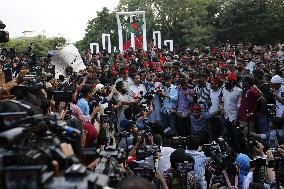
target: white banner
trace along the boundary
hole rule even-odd
[[[83,60],[82,60],[78,50],[73,44],[70,44],[66,46],[59,50],[55,50],[54,53],[54,54],[51,58],[51,64],[54,65],[55,65],[55,78],[58,79],[59,77],[59,75],[64,75],[62,76],[66,77],[66,73],[65,71],[68,66],[72,67],[74,72],[78,72],[81,70],[87,69],[83,62]]]

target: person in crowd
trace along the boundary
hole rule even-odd
[[[170,156],[171,168],[163,173],[164,176],[169,189],[179,189],[196,186],[197,188],[201,187],[198,185],[197,187],[197,185],[194,172],[194,162],[195,164],[194,158],[190,155],[186,153],[184,149],[176,149]],[[184,170],[181,164],[182,164],[186,162],[192,164],[192,167],[184,168],[185,170]],[[185,169],[190,169],[188,170]]]
[[[162,103],[161,114],[163,125],[165,129],[166,130],[170,130],[168,129],[175,130],[175,113],[174,115],[175,109],[175,103],[177,102],[178,98],[178,91],[176,86],[172,83],[172,79],[171,76],[167,75],[163,78],[165,83],[164,90],[165,91],[160,91],[159,94],[163,99]]]
[[[128,74],[129,74],[129,69],[126,67],[122,69],[121,73],[121,77],[115,81],[115,84],[119,82],[119,81],[123,81],[124,84],[127,89],[129,89],[129,88],[133,83],[132,79],[130,78]]]
[[[238,124],[239,118],[239,109],[241,101],[242,93],[242,89],[236,86],[237,82],[237,77],[235,74],[231,73],[229,74],[228,74],[224,89],[223,90],[222,97],[224,112],[224,116],[225,122],[224,120],[225,129],[227,136],[229,139],[229,143],[231,147],[235,150],[237,150],[237,142],[238,144],[237,137],[237,132],[236,128]]]
[[[205,152],[199,151],[199,148],[201,145],[198,140],[193,139],[189,141],[188,150],[184,151],[188,154],[192,157],[193,157],[195,163],[194,164],[194,170],[196,181],[200,187],[202,189],[206,189],[207,187],[207,183],[205,179],[205,167],[208,162],[210,158],[206,157],[204,153]]]
[[[197,76],[197,84],[194,89],[196,94],[197,102],[202,108],[202,111],[207,112],[208,112],[209,107],[211,106],[210,97],[210,91],[211,87],[209,83],[207,81],[207,75],[206,77],[205,73],[199,73]]]
[[[274,92],[272,92],[272,96],[275,98],[276,104],[276,117],[283,117],[284,105],[284,86],[282,86],[283,80],[279,75],[276,75],[271,78],[271,85],[272,89],[270,89]]]
[[[245,154],[241,154],[243,153],[239,154],[238,155],[235,162],[238,167],[239,171],[238,178],[238,183],[239,189],[243,189],[244,181],[245,177],[247,176],[250,171],[250,158]]]
[[[220,111],[220,97],[223,90],[222,82],[220,78],[216,77],[217,78],[211,78],[211,84],[210,97],[211,105],[209,109],[209,113],[211,113],[211,114],[215,112]],[[224,130],[222,124],[221,120],[221,116],[212,116],[208,121],[209,126],[209,130],[210,140],[212,141],[216,140],[219,136],[222,136],[223,130]]]
[[[221,111],[217,111],[213,113],[203,112],[201,106],[197,105],[193,105],[192,108],[192,114],[190,115],[191,129],[191,135],[197,137],[200,142],[200,144],[204,144],[208,143],[208,136],[209,138],[208,130],[208,126],[207,122],[210,117],[211,119],[211,117],[219,114],[220,112]]]
[[[90,112],[89,101],[93,95],[93,91],[91,86],[89,85],[84,85],[81,89],[81,93],[82,97],[78,100],[77,105],[81,110],[84,116],[85,115],[89,115]]]
[[[133,83],[134,84],[130,85],[129,90],[128,92],[131,98],[135,99],[139,99],[143,100],[141,102],[145,100],[144,98],[143,98],[147,91],[146,92],[146,88],[144,84],[141,84],[140,75],[141,74],[135,73],[134,72],[133,79]]]
[[[117,116],[118,130],[120,130],[120,124],[121,120],[125,119],[124,113],[125,109],[129,107],[129,105],[136,103],[140,100],[138,99],[134,99],[128,95],[128,92],[126,86],[125,86],[123,81],[120,81],[116,83],[116,88],[117,94],[116,99],[117,97],[117,103],[115,107],[117,110]]]
[[[253,87],[253,81],[252,77],[248,76],[244,76],[242,83],[243,92],[240,106],[239,111],[239,119],[242,125],[247,125],[251,131],[257,130],[258,131],[264,131],[268,130],[265,128],[261,128],[257,129],[255,125],[255,123],[259,115],[263,115],[265,111],[266,105],[266,100],[262,95],[260,91],[257,88]]]
[[[272,94],[270,83],[265,81],[264,77],[264,73],[263,71],[259,69],[255,69],[253,72],[253,76],[254,88],[258,89],[261,94],[265,99],[267,104],[264,110],[264,112],[260,112],[256,119],[256,129],[257,129],[259,133],[263,133],[267,131],[267,126],[271,117],[269,114],[269,109],[268,104],[275,104],[275,99]]]
[[[190,107],[193,102],[193,91],[190,91],[190,89],[188,89],[188,82],[184,79],[182,80],[181,80],[179,89],[178,90],[178,99],[176,105],[176,115],[177,113],[176,122],[176,134],[179,136],[188,136],[190,133],[190,123],[188,118]]]
[[[256,134],[258,133],[252,132],[251,131],[250,135],[259,139],[261,139],[268,142],[267,143],[269,148],[277,148],[279,144],[284,144],[284,128],[283,119],[281,118],[276,118],[278,117],[274,118],[269,122],[269,131],[266,133]]]

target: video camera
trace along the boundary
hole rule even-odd
[[[148,157],[153,156],[157,156],[158,153],[161,152],[160,146],[154,145],[147,145],[141,144],[137,147],[136,154],[136,158],[139,162],[139,160],[144,160]]]
[[[230,155],[226,147],[226,143],[224,139],[220,137],[221,138],[218,138],[217,142],[214,141],[210,144],[204,144],[202,147],[202,149],[207,157],[211,157],[214,163],[215,173],[217,175],[221,175],[223,170],[225,170],[229,173],[236,174],[237,172],[236,168],[234,164],[235,158],[231,153]]]
[[[127,158],[126,153],[124,150],[125,149],[115,149],[111,147],[107,147],[104,149],[100,149],[97,151],[101,159],[96,168],[94,172],[103,174],[108,175],[108,176],[110,180],[110,186],[114,186],[114,187],[123,179],[125,175],[120,171],[120,167],[119,164],[124,162]]]
[[[152,181],[155,177],[156,172],[155,165],[155,160],[154,158],[150,156],[143,160],[136,160],[128,162],[127,166],[128,166],[129,169],[133,171],[134,175],[137,175],[147,179],[147,180]]]
[[[0,133],[1,152],[0,159],[0,172],[1,180],[0,184],[1,188],[6,189],[24,188],[25,189],[44,189],[67,188],[74,187],[86,189],[92,189],[107,187],[108,177],[100,174],[88,173],[87,169],[79,164],[78,159],[74,156],[67,157],[60,149],[60,144],[63,142],[71,143],[75,141],[80,141],[81,132],[74,128],[68,126],[66,122],[58,120],[56,115],[46,116],[36,115],[22,119],[13,124],[14,128]],[[54,160],[58,162],[60,170],[64,172],[64,176],[54,176],[52,164]],[[121,157],[118,152],[116,157]],[[103,152],[99,153],[103,156]]]

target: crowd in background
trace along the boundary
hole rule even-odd
[[[218,46],[192,49],[184,48],[171,51],[165,46],[161,49],[154,47],[148,51],[128,49],[124,52],[107,53],[105,49],[94,55],[88,50],[82,53],[82,58],[87,68],[77,73],[69,71],[66,77],[60,76],[58,80],[51,74],[44,71],[32,78],[27,77],[38,65],[43,71],[49,68],[49,57],[40,59],[33,56],[19,55],[15,52],[2,49],[0,76],[0,91],[1,103],[0,112],[15,112],[27,109],[29,115],[41,113],[47,115],[57,111],[62,119],[69,116],[76,127],[85,133],[83,145],[72,146],[77,157],[81,157],[83,162],[91,169],[96,166],[96,162],[88,162],[81,154],[84,148],[95,146],[99,140],[108,136],[111,122],[113,125],[112,132],[116,133],[127,132],[131,135],[119,141],[118,146],[129,149],[131,156],[135,157],[135,152],[139,147],[140,139],[137,134],[150,126],[153,134],[146,143],[164,146],[166,137],[178,136],[191,138],[186,150],[162,147],[158,169],[158,176],[164,188],[175,188],[176,183],[171,180],[177,167],[173,166],[174,161],[180,163],[186,160],[194,162],[194,168],[193,175],[188,173],[187,178],[189,185],[194,182],[201,188],[208,188],[213,179],[210,175],[210,159],[200,150],[200,146],[222,139],[226,141],[227,147],[231,149],[235,162],[238,167],[238,179],[236,184],[230,172],[217,184],[231,188],[249,188],[251,183],[265,183],[265,187],[272,186],[275,181],[275,173],[271,168],[267,168],[260,176],[256,176],[255,169],[251,169],[249,164],[251,159],[260,156],[270,160],[274,158],[270,149],[277,149],[284,159],[284,87],[283,83],[284,71],[284,45],[269,45],[259,46],[247,43],[230,44],[226,43]],[[68,102],[56,101],[57,91],[72,91],[72,97]],[[249,148],[245,139],[249,141],[258,141],[253,148]],[[21,93],[14,89],[21,85],[29,85],[29,89],[20,88]]]

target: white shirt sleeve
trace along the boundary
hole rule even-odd
[[[238,96],[237,99],[238,97],[237,102],[237,107],[240,108],[242,96],[242,90],[238,91]]]
[[[249,184],[253,181],[253,172],[249,172],[247,176],[245,176],[243,184],[243,189],[248,189],[249,188]]]

